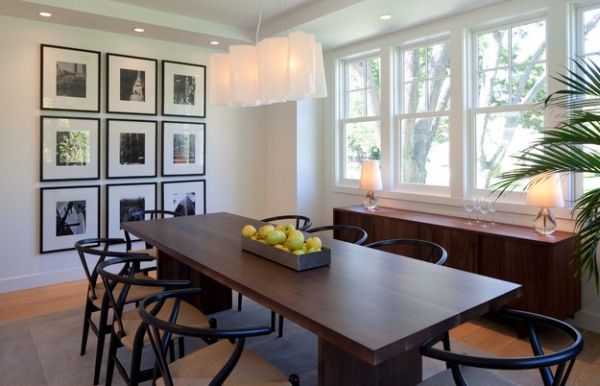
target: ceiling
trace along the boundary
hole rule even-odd
[[[375,36],[396,31],[506,0],[266,0],[0,0],[0,14],[11,16],[140,36],[157,39],[209,47],[209,42],[215,40],[220,42],[219,47],[226,49],[229,45],[254,42],[259,13],[262,6],[262,19],[259,38],[283,34],[290,30],[300,29],[306,32],[314,33],[327,49],[346,45]],[[42,18],[38,14],[41,10],[53,13],[52,18]],[[141,35],[132,31],[134,27],[144,28],[145,32]],[[390,14],[392,19],[383,21],[378,18],[383,14]]]

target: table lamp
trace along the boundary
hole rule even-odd
[[[529,187],[527,193],[527,204],[530,205],[540,206],[541,208],[533,223],[534,228],[539,234],[550,235],[555,231],[557,226],[555,215],[551,212],[550,207],[564,207],[564,202],[560,179],[558,174],[543,174],[533,178],[532,183]]]
[[[373,212],[377,204],[377,199],[374,192],[377,190],[382,190],[383,188],[380,168],[378,160],[363,160],[362,163],[361,173],[359,186],[361,190],[366,190],[367,193],[363,202],[366,209]]]

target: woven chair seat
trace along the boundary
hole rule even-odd
[[[198,309],[185,301],[181,301],[177,322],[179,324],[196,328],[210,328],[209,321],[207,317]],[[133,350],[135,335],[142,321],[136,308],[123,313],[122,320],[124,332],[123,333],[124,336],[120,339],[123,346],[130,350]],[[168,299],[158,314],[159,317],[168,320],[174,303],[174,299]],[[115,331],[118,336],[120,332],[118,323],[113,324]],[[145,333],[144,340],[144,345],[149,344],[149,337]],[[173,338],[178,337],[175,334]]]
[[[467,381],[470,385],[485,386],[518,386],[518,385],[505,378],[498,375],[497,374],[485,369],[461,366],[462,373]],[[450,369],[448,369],[431,377],[419,384],[419,386],[455,386],[454,378]]]
[[[227,340],[220,340],[219,342],[196,351],[170,364],[169,368],[175,386],[208,385],[225,364],[232,354],[235,346]],[[238,363],[224,383],[225,386],[290,386],[287,376],[271,364],[245,347]],[[159,386],[164,386],[163,378],[159,378],[156,383]]]
[[[163,287],[140,286],[132,285],[129,290],[126,302],[130,303],[141,300],[146,297],[164,291]],[[96,284],[95,290],[96,298],[92,302],[97,308],[101,308],[104,295],[106,290],[103,283],[100,282]],[[118,283],[113,290],[113,294],[117,299],[123,287],[122,283]],[[151,280],[155,279],[142,273],[139,273],[134,276],[136,279]],[[91,289],[88,296],[92,297]]]
[[[156,258],[158,258],[158,249],[155,247],[150,247],[152,248],[140,249],[136,250],[132,250],[128,251],[129,253],[138,254],[147,254],[151,257]]]

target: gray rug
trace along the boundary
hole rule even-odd
[[[92,384],[95,351],[96,347],[96,337],[90,332],[86,356],[79,356],[83,312],[80,308],[50,315],[0,324],[0,385],[46,386],[88,385]],[[273,334],[248,340],[247,346],[271,362],[287,374],[295,373],[299,375],[303,386],[317,385],[317,340],[316,336],[286,319],[284,329],[284,338],[278,338]],[[244,297],[244,305],[242,313],[232,310],[215,314],[220,327],[249,326],[270,326],[270,311]],[[445,367],[443,363],[425,358],[423,366],[423,377],[426,378],[438,372],[443,371]],[[144,364],[149,367],[154,363],[150,348],[144,355]],[[455,342],[454,349],[458,351],[474,351],[459,342]],[[124,385],[120,375],[115,371],[112,385]],[[203,343],[190,342],[186,347],[187,353]],[[121,348],[120,355],[124,363],[128,363],[128,352]],[[100,384],[104,384],[106,356],[105,353]]]

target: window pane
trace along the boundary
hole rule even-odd
[[[583,49],[584,50],[583,54],[588,54],[593,53],[600,52],[600,26],[599,22],[600,18],[600,9],[595,9],[584,12],[583,17],[583,25],[582,27],[584,36]]]
[[[478,68],[483,70],[501,67],[509,66],[508,28],[498,30],[478,35]]]
[[[512,74],[513,80],[513,103],[529,103],[542,102],[546,96],[546,63],[524,63],[526,64],[514,65]]]
[[[448,76],[447,78],[437,79],[432,79],[428,81],[429,89],[429,111],[445,111],[449,110],[450,106],[450,79]]]
[[[508,103],[509,87],[508,70],[504,69],[498,69],[494,70],[491,70],[480,72],[478,76],[479,80],[478,85],[478,90],[479,96],[478,95],[479,107],[496,106],[503,104]]]
[[[531,142],[539,136],[543,128],[543,115],[539,112],[511,112],[505,113],[476,114],[476,146],[477,164],[476,185],[478,189],[488,189],[498,181],[498,176],[507,171],[514,169],[516,165],[513,155],[527,147]]]
[[[352,90],[365,89],[365,62],[366,61],[362,60],[347,63],[347,83],[348,91]]]
[[[422,80],[426,78],[425,59],[426,51],[425,47],[421,47],[415,49],[404,51],[403,67],[404,71],[404,80],[407,81],[414,79],[420,79]]]
[[[414,79],[413,81],[404,83],[404,93],[403,98],[404,106],[403,113],[409,113],[422,112],[426,111],[426,81],[422,80]]]
[[[349,123],[344,126],[345,138],[345,154],[344,177],[347,179],[360,179],[361,161],[364,159],[380,159],[380,148],[381,144],[380,125],[378,121],[374,122],[367,122]]]
[[[546,60],[545,20],[532,23],[512,28],[512,57],[514,63],[518,63],[542,61]]]
[[[401,120],[401,147],[402,151],[401,170],[401,182],[411,184],[424,184],[442,186],[448,186],[450,174],[449,167],[449,146],[448,117],[426,117],[428,118],[407,119]]]
[[[370,88],[366,90],[367,104],[367,116],[371,117],[380,115],[380,88]]]
[[[440,78],[445,77],[450,75],[449,45],[447,41],[443,43],[441,43],[429,46],[427,52],[427,61],[428,65],[427,72],[427,78]]]
[[[360,90],[358,91],[351,91],[347,93],[347,108],[346,117],[349,118],[365,117],[365,90]]]
[[[379,56],[374,58],[367,59],[367,71],[366,88],[380,88],[380,60]]]

